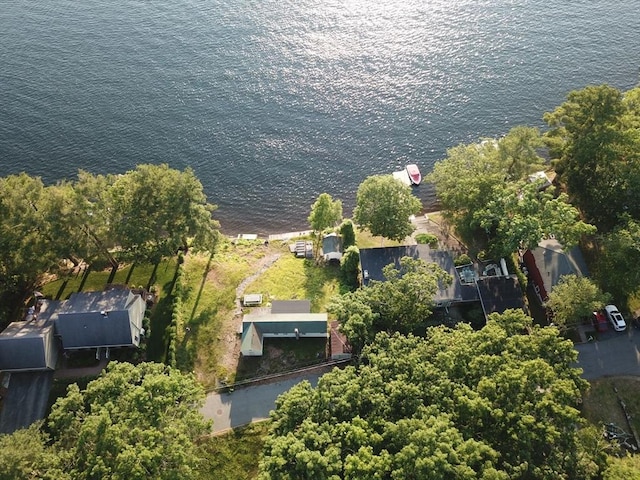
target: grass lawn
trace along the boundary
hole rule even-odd
[[[404,244],[401,242],[394,241],[378,236],[373,236],[368,230],[364,230],[356,229],[356,244],[358,248],[368,248],[387,247],[398,246]]]
[[[614,389],[616,387],[620,397],[625,403],[629,413],[632,418],[632,423],[636,431],[640,435],[640,377],[614,377],[610,378],[603,378],[592,381],[590,390],[583,399],[583,413],[590,422],[599,426],[609,423],[614,423],[630,434],[629,428]]]
[[[82,291],[98,291],[104,289],[111,273],[110,269],[94,271],[90,270],[83,284],[84,271],[68,277],[62,277],[44,285],[42,291],[47,297],[65,299],[75,292]],[[132,288],[146,287],[149,283],[163,289],[173,278],[176,264],[175,259],[165,259],[160,264],[156,272],[156,279],[151,279],[154,265],[146,264],[136,265],[133,269],[128,283]],[[124,284],[132,266],[127,264],[118,269],[112,283],[117,284]]]
[[[199,467],[199,477],[203,479],[232,480],[249,480],[257,477],[259,460],[269,425],[269,422],[262,422],[237,429],[225,435],[207,438],[200,445],[206,459]]]
[[[248,286],[246,293],[262,293],[268,301],[273,300],[286,300],[309,299],[311,303],[311,312],[320,313],[326,311],[326,307],[332,297],[339,294],[339,267],[331,265],[317,265],[313,259],[300,259],[287,252],[255,281]]]
[[[239,337],[237,333],[241,320],[236,304],[236,289],[246,279],[260,272],[268,259],[280,254],[279,259],[245,287],[245,293],[263,293],[267,299],[310,299],[312,312],[323,312],[332,296],[339,292],[339,267],[316,266],[314,261],[296,258],[290,253],[286,245],[275,243],[266,247],[261,243],[238,243],[225,242],[209,264],[209,258],[188,255],[185,264],[185,282],[188,286],[182,314],[183,324],[178,329],[178,365],[182,370],[195,371],[198,378],[206,387],[214,386],[218,377],[232,382],[235,378],[254,376],[259,372],[265,373],[263,363],[242,362],[229,351],[237,346]],[[319,351],[324,352],[324,346],[318,347],[305,341],[303,345],[288,345],[292,350],[282,354],[267,370],[279,371],[287,366],[308,363],[310,357],[316,358]],[[305,352],[297,352],[296,347],[302,348]],[[282,350],[276,345],[276,351]]]

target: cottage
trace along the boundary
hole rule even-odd
[[[310,302],[305,299],[300,301],[274,301],[270,313],[247,314],[243,318],[241,344],[241,352],[243,356],[262,356],[264,338],[328,338],[327,323],[328,319],[326,313],[310,313]]]
[[[588,276],[588,269],[581,252],[577,246],[567,250],[555,239],[547,239],[540,242],[537,248],[525,252],[522,259],[536,295],[541,303],[546,302],[552,289],[559,281],[561,277],[565,275]]]
[[[142,333],[142,321],[146,307],[146,303],[140,295],[134,293],[130,290],[125,288],[93,292],[80,292],[72,294],[70,298],[62,303],[56,313],[55,320],[56,333],[61,339],[63,348],[68,350],[90,348],[133,347],[139,346]]]

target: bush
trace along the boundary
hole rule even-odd
[[[424,244],[429,245],[430,248],[434,248],[434,249],[438,247],[438,238],[436,235],[425,233],[420,233],[415,236],[416,242],[419,244]]]
[[[462,254],[461,255],[456,258],[455,258],[454,262],[456,266],[460,266],[465,265],[472,263],[472,261],[468,254]]]
[[[340,266],[343,282],[352,289],[358,288],[359,280],[360,261],[359,254],[359,249],[355,246],[350,246],[345,252],[341,260]]]
[[[354,228],[351,220],[345,220],[339,228],[339,233],[341,237],[342,241],[342,246],[344,252],[350,247],[356,245],[356,237]]]

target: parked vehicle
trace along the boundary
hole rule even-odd
[[[597,332],[604,332],[608,330],[607,321],[604,314],[600,311],[596,311],[592,313],[592,323],[595,328]]]
[[[615,305],[606,305],[604,308],[606,314],[615,331],[624,331],[626,328],[626,323],[622,315],[618,309]]]

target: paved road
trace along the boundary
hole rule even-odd
[[[257,421],[269,418],[269,412],[275,408],[275,402],[278,396],[288,390],[296,384],[305,379],[311,382],[313,386],[317,385],[318,378],[327,370],[310,373],[306,373],[290,378],[272,383],[237,389],[229,393],[209,393],[201,410],[205,418],[214,420],[213,433],[219,433]]]
[[[578,360],[578,366],[584,370],[583,377],[588,380],[595,379],[604,376],[629,375],[640,376],[640,330],[629,328],[624,332],[615,332],[611,330],[600,335],[599,339],[593,342],[575,345],[579,353]]]

